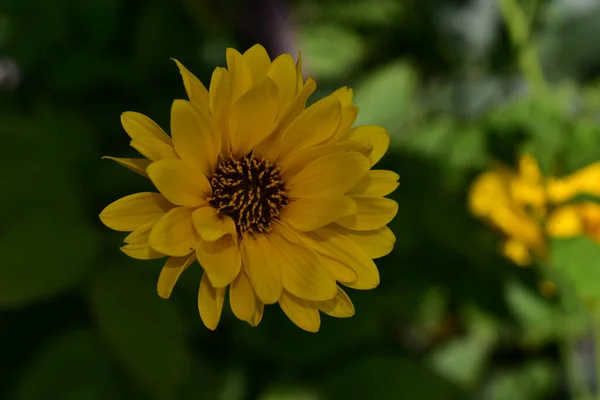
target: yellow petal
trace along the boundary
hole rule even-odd
[[[171,111],[171,129],[175,148],[179,156],[191,166],[195,166],[206,176],[210,176],[212,173],[221,150],[221,141],[220,137],[216,132],[212,120],[205,109],[195,109],[189,102],[182,100],[174,100]]]
[[[299,51],[298,56],[296,63],[296,92],[299,93],[301,92],[304,85],[304,79],[302,71],[302,55]]]
[[[166,144],[159,140],[151,137],[142,137],[130,140],[130,145],[145,157],[152,161],[156,161],[164,159],[177,158],[177,155],[172,145]]]
[[[251,74],[245,59],[243,57],[238,51],[232,48],[226,48],[226,57],[228,69],[231,78],[232,96],[231,102],[235,103],[246,91],[250,89],[252,82]]]
[[[148,260],[161,258],[166,256],[159,252],[158,252],[151,248],[148,242],[142,243],[127,244],[119,249],[122,251],[122,252],[130,257],[141,260]]]
[[[192,264],[195,258],[193,254],[183,257],[170,257],[164,265],[160,273],[157,285],[157,292],[160,297],[166,299],[170,298],[173,289],[180,275],[186,270],[188,266]]]
[[[230,123],[230,132],[231,148],[234,155],[240,157],[245,155],[256,145],[273,131],[278,105],[277,101],[278,91],[277,87],[271,79],[266,78],[259,84],[255,86],[239,98],[232,108]]]
[[[571,237],[583,234],[585,228],[579,208],[577,205],[568,205],[560,207],[550,214],[546,222],[546,229],[549,235],[553,237]]]
[[[243,55],[244,60],[245,60],[251,75],[252,80],[255,84],[261,81],[266,75],[271,62],[270,58],[267,52],[263,46],[259,44],[256,44],[248,49]]]
[[[352,230],[365,231],[378,229],[386,225],[396,216],[398,209],[398,204],[393,200],[385,198],[369,198],[352,196],[358,208],[357,213],[351,216],[344,217],[336,221],[340,225]]]
[[[194,207],[203,204],[211,194],[211,187],[206,177],[199,171],[178,159],[170,159],[166,160],[162,160],[152,163],[147,169],[148,174],[153,183],[160,192],[170,201],[176,205]]]
[[[208,92],[206,88],[201,81],[176,59],[172,59],[177,65],[182,76],[183,81],[186,92],[190,101],[197,107],[208,111]]]
[[[394,191],[399,185],[398,178],[399,180],[399,175],[392,171],[384,170],[370,170],[361,181],[347,193],[351,195],[358,195],[364,197],[382,197],[387,195]]]
[[[363,231],[356,231],[345,228],[336,224],[331,224],[328,228],[351,239],[362,248],[369,257],[375,259],[388,255],[393,249],[396,239],[394,234],[387,226],[375,230]]]
[[[257,296],[265,304],[272,304],[278,301],[283,287],[280,263],[277,252],[272,247],[267,239],[263,235],[259,235],[255,238],[246,235],[242,243],[245,268]]]
[[[281,221],[300,231],[310,231],[325,226],[342,217],[351,215],[357,212],[357,208],[355,203],[349,196],[339,196],[335,197],[303,198],[295,200],[286,206],[282,211],[280,217]]]
[[[264,310],[264,306],[262,302],[257,298],[256,300],[255,298],[255,312],[251,320],[247,321],[251,326],[256,327],[261,321],[263,316]]]
[[[344,264],[352,269],[356,274],[357,278],[355,282],[351,283],[343,282],[346,286],[357,289],[371,289],[379,285],[380,280],[379,273],[375,264],[371,258],[364,252],[360,246],[348,237],[327,228],[322,228],[305,235],[313,240],[315,248],[320,252]]]
[[[173,206],[162,194],[147,192],[143,192],[130,195],[117,200],[109,205],[101,212],[99,216],[102,222],[108,227],[114,230],[121,231],[132,231],[146,224],[158,221],[166,212],[170,210]]]
[[[302,170],[287,179],[288,195],[294,198],[329,197],[338,196],[344,194],[364,177],[370,167],[368,159],[364,155],[354,152],[340,152],[324,156],[310,163]]]
[[[245,273],[241,272],[238,276],[232,283],[230,287],[230,306],[235,316],[241,320],[246,321],[251,321],[255,314],[256,301],[255,303],[256,296],[248,278]]]
[[[516,265],[524,267],[531,264],[532,260],[530,252],[526,244],[520,240],[514,239],[509,239],[504,242],[501,250],[504,255],[515,263]]]
[[[204,273],[200,285],[198,300],[198,307],[201,318],[206,327],[211,330],[215,330],[219,322],[221,316],[225,293],[225,288],[215,288],[211,283],[206,273]]]
[[[337,97],[340,101],[341,105],[344,107],[348,107],[353,105],[353,91],[352,89],[345,86],[338,89],[331,94],[333,96]]]
[[[279,97],[279,113],[282,114],[290,105],[294,99],[296,93],[297,85],[296,83],[297,73],[292,56],[289,54],[282,54],[273,61],[266,75],[269,77],[277,84]]]
[[[216,209],[210,206],[202,207],[196,210],[192,215],[192,219],[196,230],[202,239],[208,241],[215,241],[228,234],[236,235],[236,227],[234,222],[229,216],[222,216],[218,214]]]
[[[377,126],[366,125],[364,126],[359,126],[350,130],[346,138],[350,140],[354,140],[363,141],[371,144],[373,149],[369,157],[372,166],[376,164],[383,156],[386,153],[390,143],[390,138],[388,133],[384,128]]]
[[[149,165],[151,161],[147,159],[133,158],[121,158],[106,156],[101,159],[108,159],[112,160],[116,162],[120,165],[133,171],[141,175],[146,177],[148,176],[146,170],[147,166]]]
[[[355,106],[350,106],[348,107],[343,107],[341,117],[340,123],[335,133],[331,137],[328,141],[335,142],[341,138],[346,135],[354,123],[358,115],[359,109]]]
[[[178,207],[171,210],[158,220],[150,232],[149,239],[150,246],[155,250],[171,256],[185,256],[192,252],[196,246],[197,234],[192,224],[191,215],[194,210],[194,208]]]
[[[237,244],[231,235],[226,235],[215,241],[211,241],[199,240],[196,249],[196,255],[200,264],[208,275],[213,286],[220,288],[228,285],[236,278],[240,271],[241,267],[241,256]]]
[[[281,263],[281,267],[283,286],[286,290],[298,297],[307,300],[321,301],[330,299],[334,297],[336,293],[336,286],[335,282],[324,267],[320,263],[314,251],[304,246],[292,243],[279,234],[275,232],[268,237],[268,239],[272,246],[277,252]]]
[[[296,118],[283,133],[281,140],[281,156],[284,157],[291,152],[298,152],[309,147],[322,143],[329,139],[336,131],[340,124],[341,116],[341,105],[338,99],[332,96],[328,96],[312,105],[302,112]]]
[[[283,113],[279,112],[278,123],[278,128],[282,133],[288,127],[301,112],[305,109],[308,98],[313,94],[316,89],[316,82],[312,78],[308,78],[306,82],[299,93],[292,102],[289,106]],[[281,104],[280,109],[281,111]]]
[[[148,242],[149,234],[156,221],[152,221],[138,228],[133,231],[126,237],[125,236],[124,242],[130,244],[147,244]]]
[[[222,150],[223,154],[229,154],[229,144],[228,140],[229,130],[229,114],[232,103],[232,89],[229,74],[227,70],[219,67],[215,69],[211,78],[209,97],[209,102],[210,112],[214,121],[215,127],[220,134],[222,142]]]
[[[325,266],[329,271],[332,277],[338,282],[346,284],[356,282],[358,278],[356,272],[352,269],[346,265],[330,257],[324,255],[320,253],[317,254],[321,264]]]
[[[320,325],[320,316],[318,310],[308,301],[300,299],[285,291],[284,290],[278,304],[290,320],[300,328],[309,332],[318,332]]]
[[[126,112],[121,115],[121,122],[123,127],[132,140],[153,139],[163,143],[164,144],[171,146],[171,140],[167,134],[151,119],[141,113],[133,112]]]
[[[318,309],[328,315],[339,318],[345,318],[353,316],[355,314],[355,310],[353,305],[350,299],[346,293],[338,286],[338,291],[335,298],[324,302],[317,302]]]
[[[353,151],[369,156],[371,149],[370,144],[365,144],[364,142],[352,141],[345,141],[343,142],[331,143],[314,146],[311,147],[299,152],[291,154],[287,157],[281,159],[278,163],[282,171],[282,174],[289,177],[295,175],[307,165],[319,158],[323,156],[339,152]]]

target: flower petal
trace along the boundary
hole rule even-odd
[[[358,195],[364,197],[382,197],[387,195],[394,191],[399,186],[399,175],[392,171],[384,170],[370,170],[361,181],[360,181],[347,193],[351,195]]]
[[[281,265],[283,287],[288,291],[296,296],[306,300],[310,300],[321,301],[330,299],[334,297],[336,293],[336,286],[335,282],[329,274],[324,266],[321,265],[314,251],[301,245],[293,243],[284,238],[281,234],[275,232],[267,237],[273,248],[277,251]]]
[[[256,296],[251,284],[246,274],[242,272],[238,276],[231,284],[230,289],[230,306],[235,316],[241,320],[246,321],[251,321],[255,315],[256,301]]]
[[[324,156],[312,162],[296,174],[287,179],[287,183],[288,195],[293,198],[328,197],[338,196],[344,194],[365,176],[370,166],[367,157],[357,152],[340,152]]]
[[[283,290],[279,303],[280,307],[292,322],[302,329],[311,332],[317,332],[320,327],[320,316],[318,310],[308,301],[298,298]]]
[[[222,312],[225,293],[225,288],[215,288],[211,283],[206,273],[204,273],[200,284],[198,299],[198,306],[201,319],[207,328],[211,330],[215,330],[219,322]]]
[[[361,247],[370,258],[375,259],[388,255],[392,251],[396,241],[394,233],[386,226],[375,230],[363,231],[356,231],[345,228],[336,224],[328,225],[328,228],[351,239]]]
[[[364,231],[378,229],[388,224],[396,216],[398,209],[398,204],[393,200],[386,198],[368,198],[356,196],[352,196],[358,208],[357,213],[351,216],[344,217],[336,221],[340,225],[352,230]]]
[[[278,99],[277,101],[278,89],[274,82],[270,79],[266,78],[259,84],[253,87],[243,95],[237,101],[233,106],[230,121],[230,132],[231,148],[234,155],[239,157],[245,155],[262,140],[272,132],[275,126],[274,122],[277,115]]]
[[[186,92],[191,103],[197,107],[208,111],[208,92],[206,88],[201,81],[176,59],[172,59],[176,64],[182,76],[183,81]]]
[[[343,107],[341,117],[340,123],[335,133],[331,136],[330,141],[332,142],[336,142],[342,137],[346,135],[356,120],[357,116],[358,116],[359,108],[355,106],[350,106],[346,107]]]
[[[208,241],[215,241],[228,234],[236,235],[236,227],[234,222],[229,216],[222,216],[218,214],[216,209],[210,206],[198,208],[192,215],[192,219],[196,230],[202,239]]]
[[[149,234],[156,221],[151,221],[145,224],[131,232],[128,236],[125,237],[124,242],[130,244],[147,244],[148,242]]]
[[[194,208],[178,207],[172,209],[159,219],[150,232],[149,239],[150,246],[155,250],[168,255],[180,257],[185,256],[194,251],[198,237],[192,223],[191,216]]]
[[[580,235],[584,233],[585,227],[580,208],[578,205],[566,205],[558,208],[550,214],[546,222],[546,230],[551,237],[571,237]]]
[[[341,105],[344,107],[348,107],[353,105],[353,91],[352,89],[345,86],[344,86],[331,93],[331,96],[337,97],[340,101]]]
[[[255,300],[255,312],[251,320],[247,321],[251,326],[256,327],[261,321],[263,316],[264,310],[264,306],[262,302],[257,298]]]
[[[206,177],[200,172],[179,159],[171,159],[167,160],[163,160],[152,163],[147,169],[148,174],[153,183],[160,192],[170,201],[177,205],[193,207],[203,204],[211,194],[211,187]]]
[[[282,277],[280,263],[277,252],[272,247],[265,236],[260,235],[255,238],[248,236],[244,237],[242,244],[245,268],[257,296],[265,304],[272,304],[278,301],[283,287]]]
[[[146,169],[151,162],[150,160],[143,158],[121,158],[105,156],[101,159],[107,159],[112,160],[116,162],[120,165],[131,170],[132,171],[137,173],[143,176],[148,177]]]
[[[196,249],[196,255],[199,262],[209,277],[212,285],[219,288],[224,287],[231,283],[239,274],[241,267],[241,257],[240,252],[235,241],[231,235],[226,235],[215,241],[211,241],[199,240]]]
[[[265,48],[261,44],[256,44],[248,49],[243,55],[244,60],[245,60],[251,75],[252,80],[255,84],[261,81],[266,75],[271,62],[270,58]]]
[[[297,73],[293,58],[290,54],[281,54],[271,64],[267,73],[267,76],[275,82],[278,88],[279,100],[279,113],[282,114],[290,105],[294,99],[297,87],[296,82]]]
[[[318,309],[328,315],[339,318],[345,318],[353,316],[355,314],[355,310],[353,305],[350,299],[346,293],[338,286],[338,291],[335,298],[324,302],[317,302]]]
[[[308,78],[301,90],[289,106],[283,113],[280,112],[278,118],[278,128],[282,133],[305,108],[308,98],[313,94],[316,89],[316,82],[312,78]],[[282,109],[280,104],[280,110]]]
[[[141,260],[148,260],[162,258],[166,255],[158,252],[151,248],[148,242],[144,243],[136,243],[132,244],[130,243],[123,246],[119,248],[122,252],[130,257]]]
[[[234,104],[245,92],[249,90],[252,85],[252,78],[246,61],[238,51],[232,48],[226,48],[226,54],[227,68],[231,78],[232,98],[231,100]]]
[[[191,166],[195,166],[206,176],[210,176],[214,169],[217,160],[221,150],[221,140],[206,109],[201,109],[195,108],[188,101],[182,100],[174,100],[171,111],[171,129],[173,137],[173,142],[178,155]]]
[[[284,157],[291,152],[297,152],[307,148],[324,142],[330,138],[336,131],[340,124],[341,116],[341,105],[339,101],[336,97],[329,96],[312,105],[299,114],[283,133],[281,140],[281,156]]]
[[[121,115],[121,122],[123,127],[132,140],[153,139],[163,143],[163,144],[171,146],[171,138],[150,118],[140,113],[134,112],[126,112]]]
[[[137,150],[141,154],[145,157],[153,161],[165,159],[177,158],[177,155],[172,145],[166,144],[159,140],[151,137],[142,137],[130,140],[130,146]]]
[[[228,139],[229,135],[229,115],[232,103],[232,88],[229,73],[226,69],[220,67],[215,69],[211,78],[209,96],[209,104],[210,112],[217,130],[220,134],[222,145],[222,150],[223,154],[229,154],[229,143]]]
[[[306,234],[308,238],[312,239],[313,246],[320,252],[344,264],[354,270],[357,277],[356,281],[352,283],[343,282],[346,286],[357,289],[371,289],[378,286],[380,279],[379,273],[375,264],[371,258],[364,252],[360,246],[348,237],[327,228],[323,228]]]
[[[174,206],[161,194],[148,192],[143,192],[130,195],[122,198],[110,204],[101,212],[99,216],[102,222],[108,227],[114,230],[121,231],[132,231],[148,223],[157,221]]]
[[[157,292],[160,297],[166,299],[170,298],[173,289],[179,277],[193,262],[195,258],[193,254],[183,257],[170,257],[164,265],[160,273],[157,285]]]
[[[304,78],[302,70],[302,53],[298,51],[298,55],[297,60],[295,65],[296,71],[296,92],[299,93],[301,92],[304,85]]]
[[[369,157],[372,166],[376,164],[381,159],[388,149],[390,142],[390,138],[388,132],[383,128],[379,126],[369,125],[365,125],[363,126],[359,126],[350,130],[346,137],[347,139],[352,140],[364,141],[364,142],[372,144],[373,149]]]
[[[347,196],[338,196],[336,197],[301,198],[294,201],[285,207],[281,212],[280,219],[285,223],[300,231],[309,231],[320,228],[333,222],[340,218],[357,213],[357,207],[353,200]]]

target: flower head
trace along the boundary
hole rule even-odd
[[[104,224],[115,230],[131,232],[125,239],[124,253],[138,259],[168,258],[159,276],[158,294],[167,299],[181,273],[197,259],[204,270],[198,297],[199,314],[207,328],[215,329],[220,319],[225,292],[228,287],[231,310],[238,318],[256,326],[262,318],[264,305],[277,303],[295,324],[308,331],[318,331],[320,324],[320,312],[336,317],[348,317],[354,315],[354,307],[340,285],[356,289],[372,289],[379,284],[379,274],[373,259],[389,254],[396,239],[387,226],[397,212],[397,203],[384,197],[398,187],[398,174],[384,170],[371,170],[387,150],[390,138],[383,128],[375,126],[352,127],[358,111],[352,104],[352,91],[345,87],[306,108],[306,101],[317,87],[313,79],[303,79],[300,56],[296,64],[288,53],[271,61],[264,48],[257,44],[243,54],[227,48],[227,68],[215,68],[209,90],[177,60],[189,100],[175,100],[171,110],[171,137],[143,114],[129,112],[122,114],[122,125],[131,138],[131,145],[146,158],[137,159],[111,158],[120,164],[150,178],[159,193],[138,193],[121,198],[105,208],[99,216]]]

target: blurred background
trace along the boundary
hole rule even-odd
[[[597,395],[593,332],[590,325],[600,293],[600,245],[584,246],[566,258],[579,260],[576,279],[548,287],[544,266],[519,267],[499,253],[500,234],[469,214],[467,194],[473,178],[499,160],[513,166],[524,149],[537,157],[545,174],[550,164],[566,175],[600,159],[600,85],[600,4],[593,0],[250,0],[80,0],[0,0],[0,168],[0,400],[201,399],[217,400],[444,399],[511,400],[590,399]],[[96,217],[103,207],[123,195],[151,189],[148,181],[100,156],[135,156],[118,118],[123,111],[142,111],[167,129],[171,102],[186,95],[172,56],[179,59],[207,85],[213,68],[225,65],[225,47],[244,50],[258,41],[266,46],[273,58],[282,52],[303,53],[306,73],[319,83],[311,102],[344,85],[353,86],[360,111],[357,124],[377,124],[389,129],[393,144],[379,167],[399,172],[402,184],[393,196],[401,207],[391,226],[398,238],[394,253],[378,261],[382,285],[372,292],[351,291],[357,314],[348,320],[324,317],[319,334],[305,333],[288,321],[277,306],[268,307],[258,329],[233,318],[227,306],[217,331],[209,332],[202,324],[195,306],[201,268],[188,269],[168,302],[156,296],[156,281],[163,261],[134,261],[117,249],[125,235],[104,228]]]

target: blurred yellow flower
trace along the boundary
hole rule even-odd
[[[580,194],[600,196],[600,163],[594,163],[564,178],[551,178],[544,179],[534,158],[526,154],[520,158],[518,170],[514,171],[504,166],[497,166],[492,170],[481,174],[474,180],[469,193],[469,207],[473,215],[486,221],[492,226],[502,232],[505,238],[500,251],[519,266],[528,266],[532,261],[532,255],[542,259],[546,256],[545,237],[569,237],[586,235],[600,243],[600,204],[591,201],[571,204],[563,204]]]
[[[278,303],[288,317],[302,329],[313,332],[320,328],[320,312],[336,317],[348,317],[354,314],[353,303],[338,284],[356,289],[373,289],[379,284],[379,272],[373,260],[391,253],[396,238],[386,225],[396,216],[397,202],[384,197],[398,187],[398,175],[391,171],[371,169],[387,151],[390,137],[383,128],[376,126],[352,127],[359,109],[352,105],[352,89],[342,88],[307,108],[306,102],[317,86],[313,79],[303,79],[300,56],[296,65],[289,54],[284,54],[271,61],[263,46],[255,45],[243,54],[227,48],[227,68],[215,68],[209,90],[176,60],[190,101],[174,100],[171,112],[171,137],[150,119],[142,114],[127,112],[122,115],[122,125],[131,138],[131,145],[145,157],[140,159],[111,158],[120,164],[150,178],[159,193],[138,193],[124,197],[107,206],[99,215],[103,223],[114,230],[131,232],[125,239],[124,253],[138,259],[169,257],[161,272],[158,282],[158,295],[168,298],[181,273],[197,259],[204,270],[198,297],[199,315],[208,329],[216,329],[221,316],[226,288],[234,315],[255,327],[261,320],[265,304]]]

